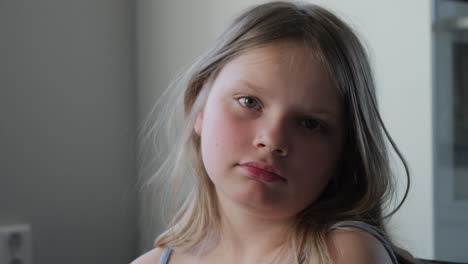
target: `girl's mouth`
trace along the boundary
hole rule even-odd
[[[269,183],[273,182],[282,181],[286,181],[286,179],[279,175],[274,168],[270,165],[263,162],[248,162],[240,164],[240,166],[247,174],[247,176],[261,181]]]

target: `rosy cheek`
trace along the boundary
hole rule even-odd
[[[224,140],[228,140],[235,144],[239,144],[243,142],[244,138],[248,132],[249,128],[248,124],[249,122],[241,117],[238,113],[228,106],[223,106],[225,107],[219,108],[218,113],[214,121],[218,124],[219,133],[216,133],[224,138]]]
[[[203,123],[203,128],[202,135],[205,141],[204,145],[205,151],[217,152],[219,153],[212,153],[213,158],[219,158],[227,153],[231,153],[240,146],[243,141],[243,122],[224,105],[220,105],[218,104],[206,109],[205,119]]]

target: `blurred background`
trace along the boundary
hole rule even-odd
[[[151,248],[153,239],[164,227],[157,213],[158,203],[137,188],[137,129],[146,117],[159,94],[179,72],[208,47],[233,18],[247,7],[267,1],[251,0],[98,0],[0,0],[0,264],[11,263],[11,258],[21,258],[23,264],[86,263],[127,263]],[[407,202],[389,222],[389,229],[396,242],[420,258],[468,262],[468,2],[452,0],[397,0],[393,1],[373,0],[309,0],[330,9],[354,27],[366,44],[374,67],[381,110],[385,123],[409,163],[412,175],[412,184]],[[398,186],[403,189],[405,182],[401,172]]]

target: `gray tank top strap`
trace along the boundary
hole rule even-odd
[[[165,248],[161,255],[160,259],[159,260],[158,264],[168,264],[168,261],[170,256],[172,252],[172,248]],[[300,257],[299,263],[302,263],[306,256],[304,251]]]
[[[163,251],[159,261],[159,264],[167,264],[170,256],[172,252],[172,248],[167,247],[167,248],[163,249],[165,250]]]
[[[389,243],[381,234],[376,228],[370,225],[363,222],[351,221],[342,221],[344,222],[339,222],[333,225],[332,225],[330,229],[332,229],[340,227],[354,227],[359,228],[368,232],[378,239],[382,244],[386,250],[391,259],[393,264],[399,264],[396,256],[391,247]]]
[[[380,233],[376,228],[363,222],[351,221],[342,221],[344,222],[339,222],[331,226],[329,230],[341,227],[354,227],[359,228],[368,232],[378,239],[382,244],[386,250],[391,259],[393,264],[399,264],[397,258],[388,242]],[[170,256],[172,252],[172,248],[168,247],[164,249],[159,261],[159,264],[167,264]],[[300,257],[300,263],[302,263],[306,256],[305,251]]]

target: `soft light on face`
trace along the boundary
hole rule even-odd
[[[281,42],[248,51],[230,61],[219,73],[213,85],[202,113],[198,116],[195,126],[195,131],[201,138],[201,150],[203,162],[207,172],[215,187],[221,203],[229,203],[239,205],[256,213],[275,218],[288,218],[293,216],[316,200],[332,177],[337,173],[344,142],[344,126],[342,104],[337,92],[323,67],[313,59],[307,49],[290,42]]]

